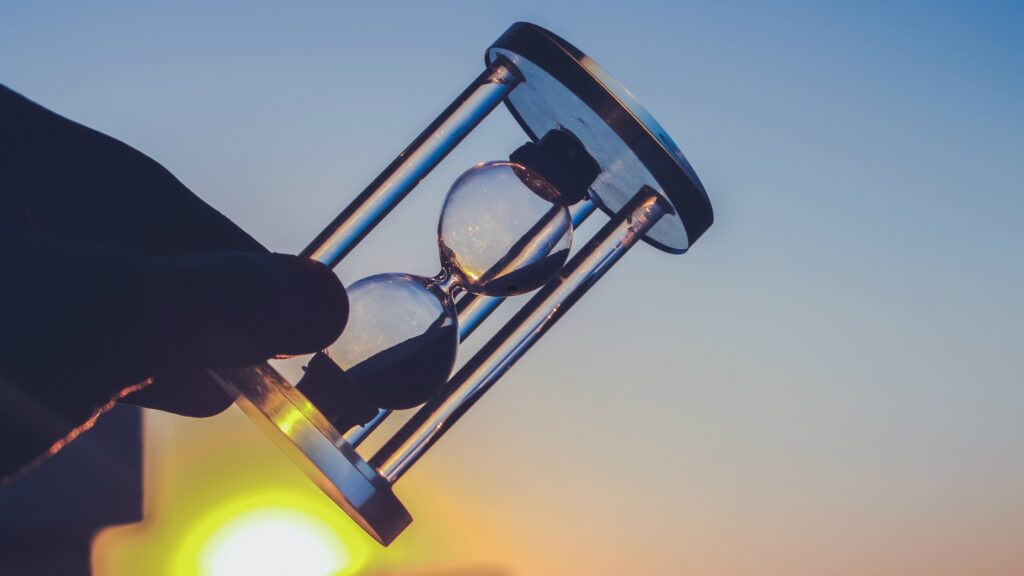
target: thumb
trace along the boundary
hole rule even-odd
[[[0,314],[5,320],[5,329],[0,332],[0,375],[70,387],[84,378],[116,387],[127,386],[156,373],[187,368],[216,368],[256,363],[274,355],[313,352],[329,345],[340,333],[347,318],[348,301],[341,283],[328,267],[305,258],[278,254],[242,252],[203,253],[167,258],[147,258],[110,250],[86,250],[42,242],[25,242],[25,237],[14,236],[0,248],[17,274],[3,285]]]
[[[298,353],[322,349],[335,340],[345,322],[347,303],[344,291],[332,272],[315,262],[287,256],[262,254],[256,261],[234,255],[218,254],[171,264],[157,275],[162,278],[156,298],[172,319],[154,322],[154,326],[173,326],[162,339],[171,342],[154,342],[148,366],[174,365],[169,369],[149,373],[152,384],[126,397],[123,402],[195,417],[216,415],[230,405],[231,399],[204,370],[193,365],[214,366],[252,363],[272,355]],[[182,327],[175,317],[181,307],[192,311],[184,315],[198,318]],[[245,294],[239,300],[230,295],[238,293]],[[173,337],[174,332],[185,332],[185,336]],[[247,281],[250,276],[257,276],[256,281]]]
[[[280,254],[225,252],[191,255],[148,262],[141,277],[142,288],[123,311],[138,310],[145,325],[132,318],[122,318],[128,339],[120,338],[126,352],[137,354],[138,360],[148,372],[186,367],[228,367],[255,363],[276,355],[288,355],[312,352],[326,347],[338,337],[347,319],[348,301],[340,281],[327,266],[305,258]]]
[[[338,336],[347,318],[348,304],[344,289],[329,268],[296,256],[228,252],[154,259],[112,250],[72,248],[0,227],[0,253],[11,274],[0,286],[0,394],[6,401],[0,404],[1,420],[15,426],[26,455],[39,453],[84,420],[120,390],[155,374],[207,367],[218,367],[256,363],[272,355],[311,352],[327,346]],[[191,410],[201,401],[222,407],[221,400],[205,397],[178,401]],[[187,396],[188,390],[166,391],[175,396]]]

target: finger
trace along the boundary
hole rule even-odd
[[[123,398],[120,402],[146,408],[153,408],[189,417],[209,417],[220,413],[231,405],[232,399],[210,375],[205,369],[181,369],[153,375],[151,384]]]
[[[183,366],[224,367],[252,364],[274,355],[312,352],[328,345],[338,337],[347,317],[347,299],[339,281],[330,269],[319,263],[300,257],[278,254],[210,253],[175,258],[151,263],[145,289],[136,295],[132,308],[144,310],[152,316],[146,327],[132,326],[132,320],[125,318],[130,333],[142,330],[147,333],[135,347],[140,360],[157,372]]]
[[[187,368],[159,372],[153,376],[153,383],[124,398],[121,402],[147,408],[154,408],[185,416],[206,417],[219,413],[231,405],[231,400],[220,386],[205,370]],[[201,334],[197,343],[204,347],[208,346],[202,342],[212,342],[212,352],[173,352],[166,361],[197,356],[211,356],[217,363],[246,364],[251,362],[237,362],[248,354],[245,348],[253,347],[246,338],[222,337],[223,329],[217,326],[211,330],[210,325],[221,324],[213,317],[223,311],[209,311],[208,306],[220,306],[222,301],[215,294],[208,303],[199,303],[196,311],[204,317],[205,328],[186,330]],[[270,319],[269,330],[293,331],[292,321],[305,324],[310,316],[333,315],[347,316],[347,302],[343,291],[339,294],[317,295],[306,289],[290,297],[275,298],[287,302],[298,297],[310,305],[286,305],[283,319]],[[254,353],[260,361],[270,354],[300,354],[324,347],[335,339],[340,328],[335,329],[339,322],[327,320],[321,327],[303,326],[302,330],[311,332],[302,340],[269,343],[274,353]],[[229,323],[245,326],[255,334],[263,333],[265,329],[250,325],[245,311],[255,306],[245,302],[238,313],[228,312]],[[345,307],[344,311],[322,311],[323,300],[331,307],[340,300]],[[313,262],[289,256],[316,270],[327,270],[322,266]],[[187,276],[176,272],[170,284],[179,286]],[[197,301],[210,298],[210,294],[198,297],[188,296],[189,305],[197,305]],[[332,273],[324,283],[335,289],[337,282]],[[190,261],[189,268],[205,269],[206,263],[197,266],[196,261]],[[245,273],[238,281],[246,285]],[[256,314],[271,316],[266,310]],[[243,346],[241,354],[236,346]],[[314,286],[313,291],[324,288]],[[224,345],[233,340],[237,343]],[[344,326],[344,317],[339,323]],[[185,280],[186,285],[194,281]]]
[[[180,255],[208,251],[266,251],[258,242],[196,196],[161,165],[128,145],[62,117],[0,86],[0,167],[0,191],[10,211],[17,211],[25,221],[56,238],[110,247],[117,246],[143,255],[156,256]]]
[[[5,129],[0,141],[0,193],[10,210],[21,222],[53,238],[122,249],[128,254],[161,258],[213,251],[266,252],[260,244],[218,212],[199,199],[160,165],[128,145],[63,118],[0,86],[0,116]],[[227,397],[201,372],[157,376],[146,390],[130,397],[133,401],[150,407],[195,415],[213,413],[227,405]],[[222,337],[206,336],[207,345],[191,347],[153,345],[154,351],[118,366],[123,373],[138,374],[150,365],[207,358],[212,362],[249,357],[258,343],[245,334]],[[175,332],[209,334],[216,323],[182,319],[150,321],[170,340]],[[97,350],[89,357],[60,363],[76,367],[79,381],[86,364],[94,365],[103,377],[102,365],[118,361]],[[53,331],[66,331],[78,312],[65,306],[65,321],[55,320]],[[133,339],[132,343],[107,347],[107,351],[134,345],[141,346],[152,339]],[[114,314],[102,320],[110,326],[129,323],[114,320]],[[67,277],[87,278],[89,273],[67,271]],[[139,320],[151,312],[144,307],[136,315]],[[69,305],[76,297],[53,298]],[[78,343],[68,346],[80,351],[89,347]],[[45,341],[45,333],[25,341]],[[118,289],[100,290],[99,294],[115,294]],[[133,284],[130,278],[121,283],[121,287]],[[53,364],[46,358],[37,359],[45,365]],[[83,301],[81,305],[94,308],[94,303]],[[130,302],[130,295],[118,298]]]
[[[187,368],[225,367],[251,364],[279,354],[299,354],[322,349],[338,337],[347,317],[347,299],[339,280],[327,266],[303,258],[278,254],[214,253],[164,259],[144,259],[108,251],[85,251],[37,243],[8,241],[0,243],[11,269],[20,273],[2,286],[6,293],[0,300],[0,316],[5,318],[5,329],[0,334],[0,373],[13,377],[44,380],[72,387],[77,380],[106,381],[121,387],[152,375]]]

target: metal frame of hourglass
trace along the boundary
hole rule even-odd
[[[606,224],[576,252],[555,278],[539,289],[371,458],[364,458],[355,449],[389,414],[383,410],[366,424],[346,432],[337,430],[311,401],[268,364],[213,373],[247,415],[267,433],[319,487],[380,543],[388,546],[413,520],[391,487],[489,388],[551,328],[639,239],[668,253],[684,253],[711,224],[714,218],[707,194],[688,162],[666,133],[618,82],[578,49],[549,31],[529,23],[515,23],[485,53],[486,68],[309,246],[302,254],[334,267],[482,120],[502,101],[530,139],[536,141],[553,129],[569,131],[601,167],[585,198],[571,208],[573,226],[577,226],[599,207],[610,217]],[[457,301],[460,340],[469,336],[501,302],[502,298],[467,294]]]

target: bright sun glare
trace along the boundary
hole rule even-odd
[[[351,564],[350,553],[334,531],[319,519],[294,509],[284,508],[256,509],[231,519],[213,533],[203,546],[199,558],[199,576],[277,576],[284,574],[299,576],[335,576]]]

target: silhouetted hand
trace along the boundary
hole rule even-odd
[[[277,354],[299,354],[321,349],[337,338],[347,318],[348,304],[342,285],[326,266],[299,257],[270,253],[238,227],[196,197],[163,167],[129,146],[63,118],[0,85],[0,478],[40,456],[131,386],[151,381],[150,385],[125,397],[124,401],[192,416],[208,416],[224,410],[231,401],[203,369],[253,364]]]

